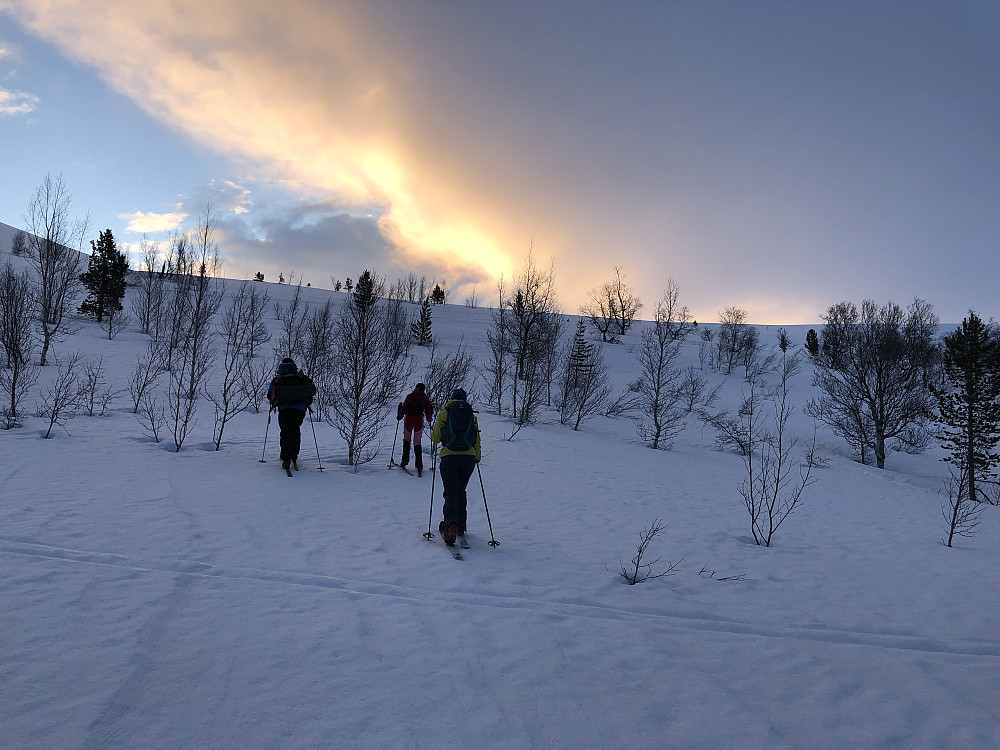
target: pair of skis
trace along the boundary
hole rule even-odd
[[[386,468],[390,469],[394,467],[398,467],[402,469],[412,476],[412,472],[406,467],[401,465],[402,464],[397,464],[392,456],[390,456],[390,460],[386,467]]]
[[[464,535],[458,536],[456,540],[458,547],[457,549],[454,542],[450,544],[445,540],[444,533],[441,531],[441,538],[452,557],[457,560],[463,559],[460,549],[469,549],[470,545]],[[423,535],[425,539],[429,541],[436,537],[429,529]]]
[[[453,544],[450,545],[445,542],[447,548],[454,559],[459,560],[464,559],[460,550]],[[469,549],[470,545],[463,535],[457,538],[458,546],[462,549]]]
[[[413,472],[409,468],[395,463],[391,461],[387,468],[392,468],[393,466],[397,466],[411,476],[414,476]]]

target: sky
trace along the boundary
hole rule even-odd
[[[129,0],[0,0],[0,221],[19,226],[32,192],[46,173],[63,173],[75,209],[131,247],[190,229],[211,205],[227,275],[295,278],[321,288],[372,267],[391,281],[412,271],[444,283],[455,303],[475,292],[481,303],[495,302],[497,280],[517,275],[529,250],[542,266],[554,262],[561,305],[571,314],[620,266],[651,313],[671,276],[696,320],[714,321],[725,307],[742,307],[756,323],[814,323],[838,300],[930,301],[944,322],[959,322],[970,308],[987,318],[1000,315],[995,281],[1000,220],[1000,6],[993,2],[533,2],[230,0],[133,3]]]

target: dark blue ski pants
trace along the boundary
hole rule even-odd
[[[476,467],[476,459],[474,455],[457,454],[440,457],[440,472],[443,489],[444,503],[443,512],[445,529],[452,523],[456,524],[460,533],[464,534],[466,530],[467,514],[467,485]]]
[[[280,431],[280,460],[297,460],[299,454],[301,439],[301,428],[305,415],[305,409],[289,407],[278,410],[278,420]]]

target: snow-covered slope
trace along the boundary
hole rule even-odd
[[[387,467],[395,422],[388,421],[380,457],[354,472],[336,430],[324,423],[304,425],[302,470],[289,480],[277,462],[277,425],[264,413],[245,412],[229,425],[221,452],[212,451],[211,405],[201,404],[193,436],[177,454],[171,442],[155,443],[133,416],[126,380],[148,339],[131,327],[110,342],[96,324],[89,322],[55,351],[103,358],[109,385],[122,391],[105,418],[79,416],[46,441],[40,418],[0,434],[0,745],[12,748],[846,748],[994,748],[1000,723],[1000,585],[997,578],[1000,518],[989,508],[979,534],[948,550],[942,544],[939,452],[892,456],[885,472],[853,462],[836,439],[820,430],[820,452],[827,463],[768,549],[753,545],[738,489],[744,468],[739,456],[714,450],[712,436],[692,421],[668,453],[644,447],[628,419],[597,417],[575,432],[546,410],[542,423],[512,435],[510,419],[480,411],[485,457],[470,486],[470,549],[459,563],[421,534],[441,515],[440,483],[431,471],[419,479]],[[464,339],[481,359],[490,311],[435,306],[432,325],[444,351]],[[675,574],[629,587],[619,568],[635,554],[639,531],[659,517],[667,526],[648,551]],[[635,333],[604,349],[618,389],[637,376]],[[734,373],[722,388],[723,405],[736,403],[743,381]],[[799,406],[811,393],[808,365],[793,384]],[[684,343],[684,364],[699,365],[695,337]],[[812,424],[798,412],[792,423],[797,437],[811,434]],[[346,296],[307,288],[309,303]],[[272,300],[288,299],[290,287],[267,284]],[[418,380],[428,352],[415,348]],[[776,344],[775,329],[761,328],[762,342]],[[50,382],[56,368],[46,367],[36,390]],[[804,327],[789,329],[797,347],[804,341]]]

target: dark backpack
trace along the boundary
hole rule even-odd
[[[446,417],[441,430],[441,441],[444,447],[452,451],[467,451],[475,446],[477,432],[474,420],[474,413],[469,403],[465,401],[456,401],[446,406]]]
[[[303,404],[309,405],[316,394],[316,387],[308,377],[300,376],[293,378],[280,378],[274,382],[273,403],[276,406]]]

